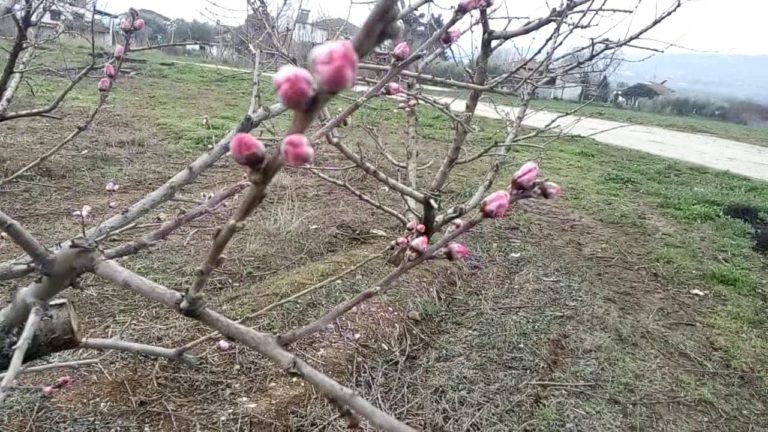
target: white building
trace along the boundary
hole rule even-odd
[[[44,37],[53,35],[62,30],[62,38],[89,40],[91,35],[91,28],[90,24],[92,16],[94,16],[94,25],[93,32],[96,44],[104,46],[112,45],[114,41],[115,22],[117,16],[98,9],[94,10],[88,7],[88,0],[57,1],[49,8],[38,12],[33,20],[39,20],[38,29],[39,33],[38,37]],[[19,16],[23,14],[23,6],[17,3],[14,7],[14,12]]]

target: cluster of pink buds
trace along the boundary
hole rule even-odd
[[[457,41],[461,36],[461,31],[457,29],[450,29],[445,33],[441,36],[440,41],[445,45],[450,45]]]
[[[73,384],[73,380],[70,376],[64,376],[59,378],[58,378],[56,382],[52,385],[43,387],[42,392],[46,397],[52,397],[61,390],[66,388]]]
[[[491,6],[492,2],[489,0],[460,0],[458,7],[459,12],[463,13],[467,13],[473,10],[480,8],[486,8]]]
[[[129,8],[130,20],[126,19],[122,19],[120,23],[120,28],[123,32],[128,33],[135,31],[141,31],[145,26],[145,21],[139,18],[139,12],[134,8]]]
[[[395,46],[391,54],[396,61],[400,61],[404,60],[410,56],[411,51],[409,46],[407,42],[401,42]]]
[[[418,254],[425,253],[429,246],[429,239],[426,233],[426,226],[415,219],[409,222],[406,226],[406,230],[403,236],[398,238],[394,243],[395,247],[412,251]]]
[[[555,183],[546,181],[538,181],[539,171],[539,167],[535,162],[529,161],[524,164],[513,174],[511,184],[508,190],[503,190],[497,191],[487,196],[481,203],[480,210],[484,217],[489,218],[499,218],[504,217],[511,203],[515,200],[536,197],[542,197],[546,199],[552,199],[557,198],[561,193],[561,187]]]
[[[514,193],[520,194],[529,193],[535,196],[540,196],[546,199],[553,199],[558,197],[561,192],[560,186],[555,183],[546,181],[542,182],[538,181],[540,170],[537,162],[529,161],[522,166],[513,174],[510,189]]]

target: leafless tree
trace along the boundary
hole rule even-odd
[[[265,30],[259,37],[247,40],[254,67],[250,105],[242,120],[212,147],[159,187],[114,216],[70,239],[38,239],[9,214],[0,210],[0,228],[27,256],[0,264],[0,280],[19,280],[33,274],[33,280],[16,291],[9,305],[0,311],[0,369],[7,371],[0,386],[0,403],[12,389],[14,380],[23,369],[23,363],[60,351],[81,347],[123,351],[195,363],[194,348],[220,334],[269,358],[281,369],[299,375],[336,404],[352,426],[362,417],[377,429],[399,431],[415,430],[302,360],[288,349],[297,341],[318,332],[355,307],[392,289],[401,276],[432,259],[461,259],[467,250],[455,241],[489,218],[502,217],[508,205],[522,199],[551,198],[560,193],[556,184],[537,179],[538,167],[527,163],[511,179],[498,180],[502,167],[511,163],[510,150],[532,138],[559,136],[558,123],[567,113],[534,132],[523,127],[528,105],[539,87],[588,65],[639,39],[681,6],[677,0],[644,26],[619,37],[592,38],[582,45],[573,45],[574,34],[593,27],[604,16],[630,14],[635,11],[610,8],[609,0],[567,0],[535,19],[504,16],[501,7],[482,0],[461,0],[441,27],[418,46],[393,50],[388,64],[368,63],[376,48],[388,40],[401,43],[399,19],[431,2],[420,0],[407,6],[395,0],[377,0],[351,45],[360,61],[359,69],[380,72],[378,80],[361,80],[362,91],[342,112],[331,114],[325,106],[337,93],[322,81],[339,73],[314,66],[314,93],[299,105],[291,103],[261,106],[260,85],[262,51],[275,51],[285,64],[302,64],[287,48],[288,41],[279,26],[281,10],[272,11],[263,0],[250,0],[249,4]],[[254,329],[225,316],[209,307],[203,299],[209,279],[224,260],[223,251],[251,215],[263,204],[270,184],[289,158],[286,141],[298,135],[318,144],[322,141],[349,161],[351,169],[335,170],[313,165],[304,168],[403,223],[403,235],[391,243],[389,260],[395,267],[380,281],[301,326],[275,335]],[[163,305],[178,314],[206,325],[214,332],[180,347],[167,348],[120,340],[83,338],[72,305],[55,297],[88,273]],[[267,120],[292,110],[292,119],[282,151],[267,154],[256,146],[246,161],[248,182],[234,182],[199,205],[168,221],[147,235],[106,250],[99,240],[134,223],[187,187],[231,149],[230,145]],[[236,195],[240,203],[219,229],[191,285],[179,291],[162,285],[119,264],[118,259],[143,252],[175,231]],[[88,72],[102,68],[93,61],[47,107],[11,112],[13,96],[39,40],[35,28],[39,14],[55,2],[40,0],[24,0],[8,7],[19,30],[0,81],[0,121],[51,114]],[[345,141],[341,127],[371,100],[387,96],[398,98],[407,129],[403,152],[386,140],[376,128],[366,127],[374,150],[353,149]],[[123,43],[109,62],[112,68],[99,84],[100,100],[83,125],[42,157],[0,182],[11,182],[84,132],[108,98],[125,58],[131,54],[131,37],[142,28],[137,12],[132,10],[124,24]],[[467,138],[475,132],[474,118],[478,109],[494,110],[480,100],[485,93],[518,95],[521,103],[516,109],[496,109],[506,122],[505,139],[476,148],[467,146]],[[462,33],[479,35],[479,45],[467,70],[468,81],[442,79],[422,73],[426,66],[440,59]],[[420,111],[426,104],[445,114],[453,124],[453,136],[440,154],[421,154],[417,131]],[[445,192],[456,166],[487,159],[485,176],[464,180],[473,183],[474,191],[466,201],[450,201]],[[536,33],[538,41],[514,67],[497,76],[489,76],[488,65],[495,50]],[[455,113],[444,98],[425,95],[422,83],[445,85],[469,91],[463,109]],[[401,204],[366,194],[349,173],[355,171],[382,184]],[[352,60],[338,60],[335,53],[328,60],[349,70]],[[501,86],[511,77],[516,77],[514,88]],[[83,208],[78,215],[85,221],[91,209]],[[293,79],[311,75],[294,69]],[[242,156],[237,148],[232,148],[234,157]],[[289,299],[267,307],[278,307]],[[292,297],[309,294],[310,289]]]

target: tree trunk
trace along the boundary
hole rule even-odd
[[[45,312],[38,328],[24,358],[25,363],[48,355],[57,352],[77,348],[80,344],[81,336],[78,317],[72,305],[65,299],[51,301]],[[23,329],[19,328],[5,334],[0,333],[0,372],[7,370],[13,355],[14,348]]]

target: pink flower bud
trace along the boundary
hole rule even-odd
[[[142,19],[138,19],[134,21],[133,26],[135,30],[140,31],[144,28],[145,24],[145,21]]]
[[[525,163],[522,167],[515,172],[512,177],[512,188],[516,190],[529,190],[534,184],[539,174],[539,168],[536,162],[530,161]]]
[[[410,244],[411,248],[415,251],[419,253],[423,253],[427,251],[429,244],[429,240],[427,236],[421,236],[412,240]]]
[[[396,95],[400,93],[401,93],[402,89],[400,85],[396,83],[388,83],[384,88],[384,93],[387,95]]]
[[[408,244],[408,239],[404,237],[399,237],[395,242],[398,247],[403,248],[407,246]]]
[[[418,224],[419,224],[417,220],[414,219],[409,222],[406,227],[407,229],[407,230],[411,231],[415,230]]]
[[[441,42],[445,45],[449,45],[457,41],[461,36],[461,31],[456,29],[453,29],[449,30],[441,36]]]
[[[423,233],[427,230],[426,229],[425,225],[421,224],[418,224],[415,229],[417,230],[415,231],[419,233]]]
[[[125,50],[123,46],[118,44],[115,48],[114,53],[114,57],[119,60],[124,56]]]
[[[293,134],[288,136],[283,140],[281,148],[281,154],[289,166],[301,166],[312,162],[314,155],[314,151],[308,139],[302,134]]]
[[[336,41],[327,42],[312,49],[310,53],[310,58],[313,72],[318,82],[319,86],[329,93],[336,93],[353,86],[356,78],[358,58],[357,54],[351,42],[344,40]]]
[[[53,397],[56,393],[59,390],[51,386],[47,386],[42,388],[42,393],[47,397]]]
[[[407,105],[408,107],[413,108],[417,106],[418,104],[418,100],[414,98],[412,98],[408,100]]]
[[[114,78],[116,75],[116,71],[113,65],[111,64],[107,64],[104,69],[104,75],[109,78]]]
[[[546,182],[541,184],[539,188],[542,196],[546,199],[554,199],[560,196],[561,192],[561,188],[558,184],[551,182]]]
[[[305,69],[293,66],[287,65],[280,68],[273,78],[273,82],[281,101],[287,108],[295,110],[303,110],[307,108],[314,94],[313,83],[313,78],[310,72]]]
[[[401,61],[409,57],[410,55],[410,48],[406,41],[401,43],[397,44],[393,50],[392,55],[396,60]]]
[[[511,197],[507,191],[501,190],[491,194],[484,199],[481,204],[481,211],[484,217],[489,218],[500,218],[504,216],[509,206]]]
[[[232,350],[233,349],[233,345],[227,341],[222,339],[222,340],[217,341],[216,345],[216,349],[221,352],[227,352]]]
[[[233,158],[238,164],[255,168],[261,165],[265,158],[265,148],[262,142],[248,133],[237,133],[232,139],[230,145],[230,151]]]
[[[463,13],[467,13],[475,9],[480,8],[486,8],[492,5],[491,0],[461,0],[458,6],[458,10]]]
[[[457,260],[462,260],[469,256],[469,252],[468,248],[464,245],[457,243],[450,243],[444,250],[447,259],[452,261]]]
[[[102,92],[106,92],[110,90],[112,85],[112,81],[108,78],[107,79],[106,77],[101,79],[98,83],[98,90]]]
[[[120,29],[124,32],[129,32],[131,29],[132,28],[130,23],[128,20],[124,19],[123,18],[120,22]]]
[[[72,384],[73,380],[70,376],[63,376],[59,378],[58,378],[54,386],[58,388],[63,388],[68,386]]]

